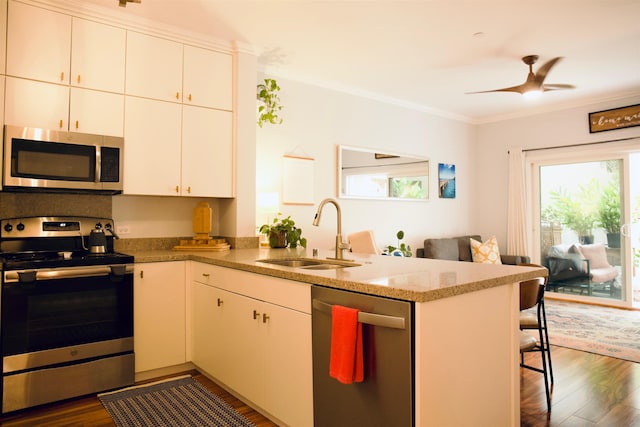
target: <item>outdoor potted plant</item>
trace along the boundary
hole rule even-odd
[[[285,248],[288,246],[295,249],[299,244],[306,249],[307,242],[306,238],[302,237],[302,229],[295,226],[295,221],[288,215],[285,219],[282,214],[278,213],[271,224],[263,224],[260,228],[260,233],[267,235],[269,242],[270,248]]]
[[[608,246],[612,248],[620,248],[621,208],[620,203],[619,188],[617,181],[612,179],[603,190],[598,206],[598,222],[605,230],[607,234],[607,238]]]
[[[550,208],[551,215],[556,218],[563,225],[574,231],[576,233],[581,244],[589,244],[593,243],[593,229],[598,221],[597,210],[597,202],[594,195],[599,194],[597,181],[593,180],[586,186],[581,186],[577,194],[570,194],[563,188],[557,191],[549,192],[554,203]]]

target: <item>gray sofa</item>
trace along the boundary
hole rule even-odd
[[[425,239],[423,248],[418,248],[416,252],[416,257],[423,258],[450,260],[472,262],[472,258],[470,242],[470,238],[483,242],[481,236],[477,235],[468,235],[449,238]],[[531,262],[529,256],[509,255],[501,255],[501,262],[504,264],[517,265]]]

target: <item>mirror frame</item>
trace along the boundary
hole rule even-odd
[[[351,199],[388,200],[411,201],[428,201],[430,197],[430,187],[431,183],[430,176],[430,159],[423,157],[389,152],[380,150],[376,150],[344,145],[337,145],[337,168],[336,172],[337,198]],[[381,161],[380,165],[371,165],[354,166],[368,169],[379,168],[387,168],[385,169],[377,169],[385,173],[392,168],[396,168],[405,164],[413,164],[426,163],[426,170],[423,175],[421,172],[416,173],[401,174],[397,177],[419,177],[424,179],[424,187],[426,191],[426,195],[422,198],[394,197],[388,195],[389,189],[387,189],[387,196],[363,195],[345,194],[345,181],[346,177],[343,173],[345,169],[344,162],[344,151],[352,151],[362,153],[372,154],[371,162]]]

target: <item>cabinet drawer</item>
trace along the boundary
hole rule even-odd
[[[306,313],[311,313],[310,285],[306,283],[272,277],[254,273],[206,264],[198,262],[193,262],[192,269],[192,280],[201,283],[216,287],[263,301]]]

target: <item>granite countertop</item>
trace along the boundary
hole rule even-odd
[[[345,258],[362,265],[353,267],[324,270],[307,270],[299,268],[279,266],[255,261],[262,259],[307,257],[312,259],[312,249],[256,249],[234,249],[224,252],[157,250],[134,251],[130,250],[126,252],[135,256],[135,263],[191,260],[244,271],[330,287],[397,299],[419,302],[423,302],[452,297],[462,294],[521,281],[548,274],[546,269],[505,265],[493,265],[464,262],[349,253],[345,251]],[[320,250],[317,258],[322,259],[335,256],[334,252]]]

